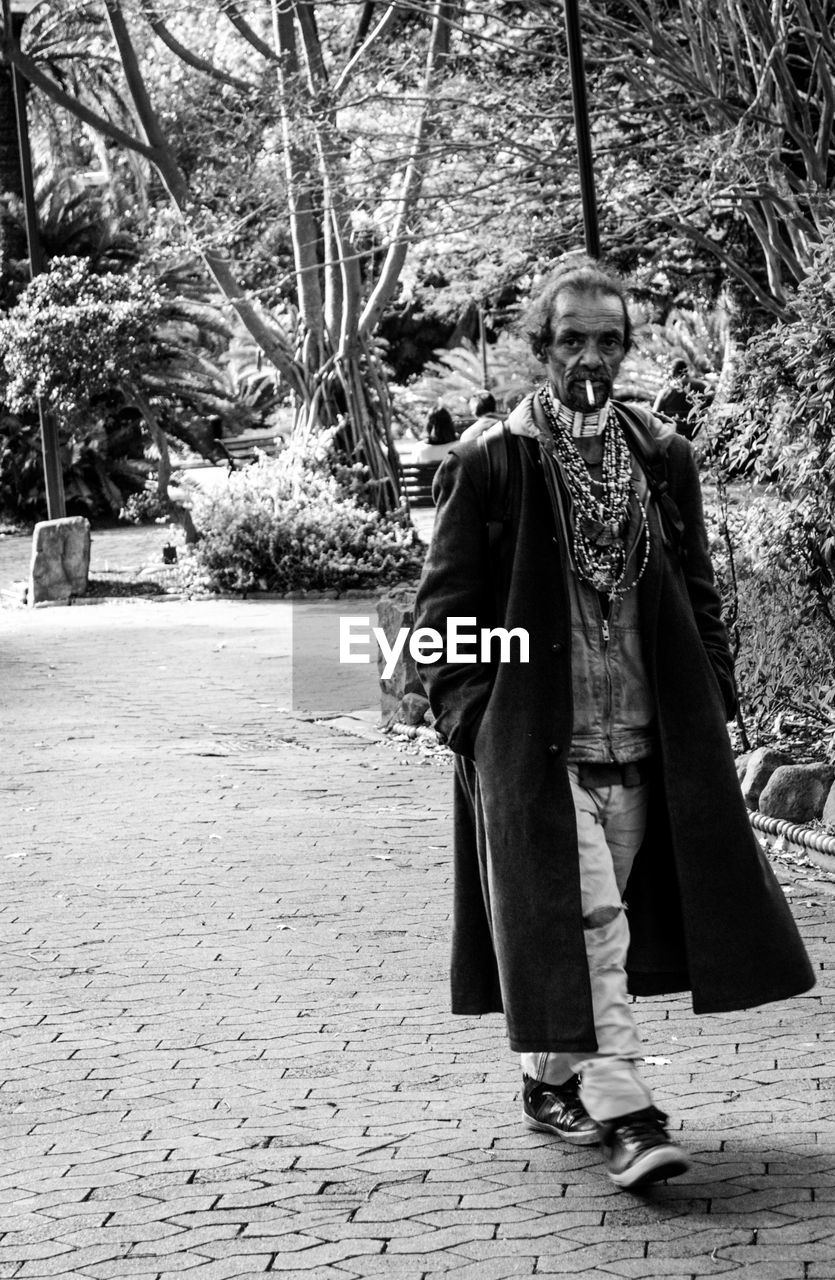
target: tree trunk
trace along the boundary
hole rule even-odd
[[[295,432],[304,441],[324,426],[336,426],[339,446],[349,461],[365,467],[369,496],[380,511],[394,510],[402,504],[399,462],[391,433],[391,404],[384,373],[370,343],[376,324],[397,285],[406,256],[409,224],[421,192],[426,149],[431,129],[432,98],[437,72],[448,49],[449,4],[435,0],[424,76],[423,101],[417,113],[383,270],[364,307],[360,261],[353,242],[343,162],[344,147],[339,133],[336,110],[338,95],[350,76],[351,59],[333,89],[329,84],[311,0],[292,0],[303,52],[309,97],[309,116],[315,142],[325,219],[325,315],[331,358],[314,376],[315,389],[307,405],[297,414]],[[393,6],[376,29],[380,40],[394,14]]]
[[[157,484],[157,495],[161,506],[168,511],[184,530],[186,544],[193,545],[199,541],[199,535],[194,523],[190,510],[171,496],[169,489],[171,481],[172,469],[168,438],[155,410],[148,399],[135,388],[122,387],[127,402],[138,410],[158,455]]]
[[[119,52],[128,87],[154,163],[175,205],[186,221],[190,195],[185,178],[154,110],[139,65],[139,61],[118,0],[105,0],[109,25]],[[304,395],[304,386],[297,367],[282,335],[268,323],[237,281],[226,260],[218,253],[203,247],[201,253],[210,274],[220,290],[234,308],[248,332],[297,393]]]
[[[170,500],[168,491],[172,472],[168,439],[155,411],[146,397],[135,387],[123,387],[123,393],[127,403],[131,405],[139,412],[159,457],[159,463],[157,471],[157,493],[161,503],[166,503]]]
[[[273,0],[273,29],[276,48],[279,54],[277,69],[285,171],[300,320],[304,330],[302,357],[305,368],[319,367],[326,356],[325,328],[318,248],[321,232],[313,211],[308,176],[313,167],[313,159],[299,150],[293,137],[292,122],[292,91],[298,85],[299,71],[293,14],[290,10],[279,6],[278,0]]]
[[[16,122],[12,71],[9,65],[2,63],[0,67],[0,309],[7,310],[13,303],[16,293],[12,262],[28,258],[25,228],[21,210],[23,191]]]
[[[306,403],[299,405],[294,426],[295,439],[305,443],[324,429],[335,428],[334,445],[338,462],[364,468],[363,495],[381,512],[392,511],[401,505],[398,459],[391,438],[391,406],[383,374],[368,343],[359,336],[358,324],[362,298],[362,283],[359,260],[352,237],[343,159],[346,149],[338,129],[335,96],[330,88],[313,7],[309,0],[293,0],[292,13],[273,0],[276,32],[282,59],[280,75],[286,93],[288,73],[300,71],[296,42],[296,31],[304,59],[304,80],[297,74],[294,88],[304,95],[304,122],[313,134],[315,153],[296,158],[297,166],[308,173],[317,172],[322,205],[325,259],[317,275],[316,314],[324,314],[324,347],[312,361],[318,335],[306,328],[302,346],[303,362],[311,393]],[[291,203],[297,278],[303,280],[311,265],[300,257],[297,245],[302,242],[303,212]],[[294,152],[289,116],[285,115],[285,147]]]

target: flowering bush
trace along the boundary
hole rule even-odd
[[[130,495],[119,512],[119,518],[130,524],[140,525],[165,522],[171,518],[171,503],[161,500],[158,491],[146,488],[138,492]]]
[[[47,272],[33,279],[16,306],[0,322],[0,343],[4,398],[14,413],[34,409],[39,399],[67,425],[79,420],[95,399],[113,394],[118,388],[134,384],[154,353],[154,330],[162,316],[162,298],[150,280],[138,270],[123,274],[95,273],[85,259],[69,257],[55,259]]]
[[[200,538],[194,554],[194,575],[212,590],[237,591],[268,590],[274,592],[372,587],[416,577],[423,561],[423,548],[412,526],[400,519],[382,516],[345,495],[318,462],[302,457],[289,447],[275,458],[260,457],[255,463],[229,477],[228,486],[220,495],[195,494],[190,507]]]

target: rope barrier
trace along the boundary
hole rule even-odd
[[[802,825],[793,824],[788,821],[766,816],[756,811],[749,811],[749,818],[753,827],[765,835],[772,835],[816,852],[835,857],[835,837]]]

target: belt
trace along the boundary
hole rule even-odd
[[[608,786],[619,785],[629,788],[645,784],[650,780],[652,769],[652,762],[649,757],[637,761],[620,764],[613,762],[580,762],[576,764],[579,785],[589,790]]]

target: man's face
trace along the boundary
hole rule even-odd
[[[625,324],[622,302],[616,295],[595,291],[566,291],[558,294],[555,303],[552,324],[554,336],[546,357],[549,374],[559,399],[572,410],[590,412],[604,404],[611,394],[614,382],[625,354],[624,341]],[[586,387],[586,381],[591,383],[595,405],[589,403]]]

